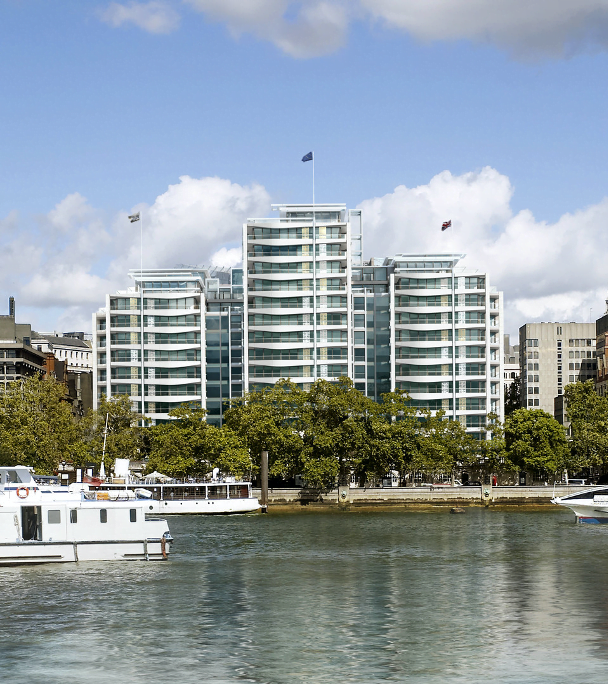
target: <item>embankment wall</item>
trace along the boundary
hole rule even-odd
[[[485,486],[481,487],[427,487],[405,488],[352,488],[342,487],[331,490],[314,490],[303,488],[269,488],[269,506],[287,506],[296,507],[310,505],[317,507],[334,507],[403,506],[407,507],[444,505],[451,506],[486,505],[548,505],[553,496],[560,496],[588,489],[588,486],[541,486],[534,487],[515,486]],[[260,499],[261,491],[255,488],[252,493]]]

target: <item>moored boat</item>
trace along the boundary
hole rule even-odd
[[[98,498],[95,492],[68,490],[60,495],[54,490],[43,491],[26,467],[4,468],[0,469],[0,565],[8,565],[95,560],[167,560],[172,539],[166,520],[146,518],[145,502],[133,498],[121,501]]]
[[[608,523],[608,488],[599,486],[580,491],[560,497],[553,497],[552,503],[570,508],[576,516],[578,522],[597,524],[604,524]]]
[[[251,483],[244,481],[216,481],[207,482],[155,483],[113,483],[105,482],[98,485],[88,485],[90,491],[105,494],[111,498],[127,496],[131,493],[141,500],[145,500],[146,510],[149,514],[237,514],[257,512],[260,508],[259,500],[252,496]]]

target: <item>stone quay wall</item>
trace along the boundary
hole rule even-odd
[[[553,496],[561,496],[590,488],[587,486],[535,486],[493,486],[487,485],[480,487],[453,487],[449,486],[417,487],[355,488],[341,487],[330,490],[318,490],[303,488],[269,488],[268,501],[269,506],[294,507],[308,506],[319,507],[373,507],[377,506],[392,507],[464,506],[471,505],[525,505],[532,506],[549,504]],[[253,495],[260,499],[261,493],[260,489],[253,489]]]

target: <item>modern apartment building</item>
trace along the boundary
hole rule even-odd
[[[451,418],[461,421],[472,435],[482,438],[489,411],[503,417],[502,384],[503,366],[502,295],[490,286],[489,274],[468,271],[458,265],[463,255],[398,255],[362,261],[361,212],[348,211],[342,204],[313,205],[274,205],[278,217],[248,220],[243,229],[245,279],[245,385],[247,389],[273,384],[279,377],[289,377],[306,390],[316,378],[334,379],[346,374],[353,379],[356,388],[378,401],[383,393],[399,388],[409,391],[415,406],[432,410],[444,410]]]
[[[489,274],[463,268],[460,254],[401,254],[362,261],[361,214],[341,204],[274,205],[275,217],[249,219],[243,226],[243,270],[176,269],[129,272],[135,286],[106,298],[106,306],[94,315],[95,396],[128,394],[135,408],[154,421],[166,420],[171,409],[186,401],[207,408],[209,422],[220,423],[227,400],[250,390],[273,385],[280,378],[289,378],[305,390],[319,377],[330,381],[349,375],[356,388],[378,402],[383,394],[396,389],[407,390],[418,409],[444,410],[450,418],[460,421],[474,438],[484,438],[488,412],[502,417],[503,347],[502,294],[491,286]]]
[[[520,366],[522,382],[522,406],[528,408],[539,408],[553,415],[555,406],[554,398],[563,394],[564,386],[570,383],[596,378],[596,348],[595,323],[542,323],[524,324],[519,330]]]
[[[128,395],[135,410],[144,414],[154,423],[168,419],[171,410],[185,403],[208,409],[209,422],[219,424],[225,400],[242,394],[242,270],[179,268],[128,272],[135,284],[126,290],[106,297],[106,305],[93,315],[94,402],[95,408],[101,396]]]
[[[335,379],[348,374],[352,362],[350,340],[352,323],[348,316],[352,277],[351,264],[351,216],[344,205],[328,204],[314,205],[272,205],[279,214],[276,218],[249,219],[243,229],[243,261],[246,275],[244,308],[245,324],[245,355],[248,360],[245,371],[245,384],[252,389],[274,384],[278,378],[287,376],[307,390],[315,378]]]

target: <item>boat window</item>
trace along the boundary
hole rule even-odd
[[[107,509],[100,509],[100,522],[103,523],[107,523]]]
[[[230,498],[248,498],[248,486],[240,484],[238,485],[229,485],[229,494]]]
[[[562,497],[563,500],[586,499],[591,499],[600,492],[586,491],[587,492],[578,493],[569,495]]]
[[[71,509],[70,512],[70,523],[77,523],[77,509]]]
[[[51,524],[59,524],[61,521],[61,517],[60,510],[48,510],[48,523]]]
[[[208,499],[223,499],[227,498],[227,489],[225,485],[221,486],[208,486]]]
[[[7,470],[6,473],[6,482],[9,483],[20,483],[23,481],[22,480],[19,476],[16,470]]]
[[[137,518],[137,510],[135,509],[130,509],[130,522],[136,522]]]

